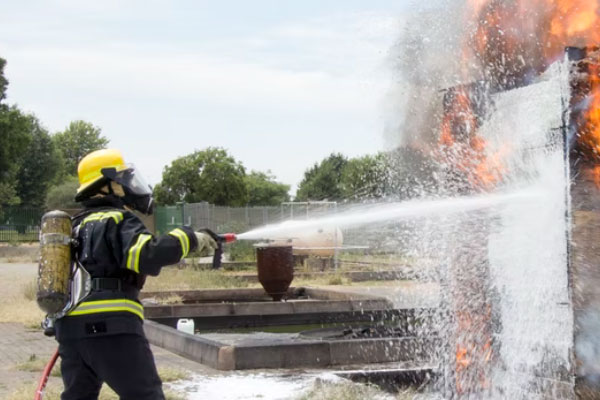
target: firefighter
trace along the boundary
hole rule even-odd
[[[73,234],[76,244],[73,256],[76,263],[90,274],[91,291],[83,301],[56,322],[56,338],[58,342],[64,390],[61,400],[81,400],[96,399],[104,381],[124,400],[164,399],[161,381],[157,373],[153,356],[143,330],[144,309],[138,298],[147,275],[157,276],[163,266],[177,263],[191,251],[216,249],[217,245],[210,232],[194,232],[191,228],[183,226],[157,237],[152,235],[132,210],[151,215],[153,207],[151,190],[134,166],[126,165],[120,151],[112,149],[104,149],[87,154],[78,165],[79,186],[75,200],[83,204],[85,210],[73,217]]]

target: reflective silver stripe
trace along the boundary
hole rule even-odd
[[[182,258],[186,257],[188,255],[190,247],[189,239],[186,233],[182,230],[178,228],[175,229],[169,232],[169,234],[179,239],[182,249]]]
[[[146,242],[148,242],[153,236],[149,234],[139,234],[136,244],[129,249],[128,254],[126,265],[127,268],[139,274],[139,260],[142,249]]]
[[[118,224],[123,220],[123,213],[118,211],[110,211],[106,212],[99,212],[91,214],[82,221],[81,226],[85,225],[87,222],[98,221],[106,219],[111,218]]]
[[[142,305],[134,301],[126,299],[117,299],[113,300],[103,300],[84,302],[79,305],[73,310],[68,313],[67,316],[72,316],[83,315],[107,312],[129,312],[133,313],[142,319],[144,319],[144,309]]]

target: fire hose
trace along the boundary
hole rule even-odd
[[[59,355],[58,347],[47,364],[44,369],[37,388],[35,395],[34,400],[43,400],[43,393],[48,381],[51,372],[56,362]]]

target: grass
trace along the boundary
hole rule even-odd
[[[180,304],[183,302],[183,298],[179,295],[173,294],[169,294],[165,296],[160,296],[156,299],[159,304],[169,305],[170,304]]]
[[[158,373],[163,383],[167,383],[176,381],[181,380],[186,380],[191,378],[191,374],[189,371],[183,370],[179,368],[169,367],[158,367]]]
[[[169,367],[158,367],[158,373],[163,383],[167,383],[182,380],[190,379],[191,375],[190,371],[183,370],[179,368]],[[33,353],[28,360],[24,362],[15,365],[14,368],[19,371],[32,372],[38,373],[43,371],[48,361],[48,360],[40,358]],[[61,377],[59,362],[54,367],[51,373],[51,376],[56,377]]]
[[[37,263],[39,256],[39,243],[0,243],[0,262],[9,263]]]
[[[11,280],[0,283],[0,289],[4,293],[2,301],[0,303],[0,322],[12,322],[21,323],[28,328],[35,329],[40,329],[40,324],[44,317],[44,313],[38,308],[35,298],[36,282],[29,277],[17,276],[11,277]]]
[[[231,272],[200,269],[192,267],[186,268],[167,268],[162,270],[161,274],[157,277],[148,277],[143,290],[149,292],[160,291],[181,290],[243,288],[256,288],[261,287],[259,283],[252,283],[236,276],[237,272]],[[292,283],[293,286],[337,286],[341,285],[348,286],[393,286],[397,285],[399,281],[375,281],[353,282],[348,277],[343,274],[343,269],[309,277],[301,277],[297,276]],[[176,295],[158,299],[162,304],[173,304],[178,303],[182,300]]]
[[[4,400],[31,400],[33,397],[37,386],[37,382],[35,383],[26,383],[22,384],[7,396]],[[62,385],[55,382],[50,382],[45,389],[43,399],[46,400],[59,400],[62,389]],[[119,398],[115,392],[106,385],[103,385],[98,400],[119,400]],[[166,400],[184,400],[187,398],[184,394],[172,391],[172,390],[163,388]]]
[[[20,371],[33,372],[42,372],[48,362],[48,359],[43,359],[34,354],[32,354],[28,360],[24,362],[15,365],[15,369]],[[55,365],[51,372],[51,376],[57,377],[61,377],[60,367],[57,365]]]
[[[296,400],[362,400],[366,399],[373,400],[389,398],[389,395],[385,393],[373,385],[355,383],[351,381],[347,380],[332,382],[317,379],[310,390],[302,395]],[[400,400],[412,400],[416,394],[411,389],[397,394],[395,399]]]
[[[329,382],[317,379],[310,390],[297,399],[300,400],[362,400],[367,399],[374,400],[384,398],[383,393],[374,386],[360,384],[349,381]]]
[[[199,289],[222,288],[241,288],[249,286],[248,282],[233,276],[227,275],[220,271],[204,270],[196,270],[189,268],[180,269],[176,268],[164,268],[159,277],[148,277],[144,287],[145,291],[189,290]]]
[[[351,280],[347,277],[340,273],[333,272],[326,274],[307,278],[301,277],[295,278],[292,284],[295,286],[316,286],[339,285],[350,285],[352,284]]]
[[[27,283],[21,285],[24,298],[29,301],[33,301],[36,300],[37,286],[37,279],[35,279]]]

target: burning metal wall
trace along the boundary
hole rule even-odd
[[[571,108],[569,129],[570,145],[572,231],[571,250],[571,278],[573,290],[573,304],[575,312],[575,339],[577,374],[577,393],[581,399],[600,399],[600,211],[600,137],[600,51],[596,48],[568,48],[568,55],[573,60],[571,78],[572,97],[570,103]]]
[[[446,345],[440,356],[444,370],[444,383],[441,388],[446,398],[570,399],[574,397],[573,355],[573,317],[570,298],[568,272],[568,171],[566,151],[566,120],[569,104],[569,72],[567,63],[557,63],[528,86],[493,92],[485,84],[465,85],[449,90],[445,100],[448,125],[442,127],[440,151],[434,155],[444,167],[445,174],[441,184],[453,187],[442,189],[446,193],[508,192],[529,191],[530,199],[454,220],[440,247],[447,257],[442,278],[444,295],[440,313]]]

